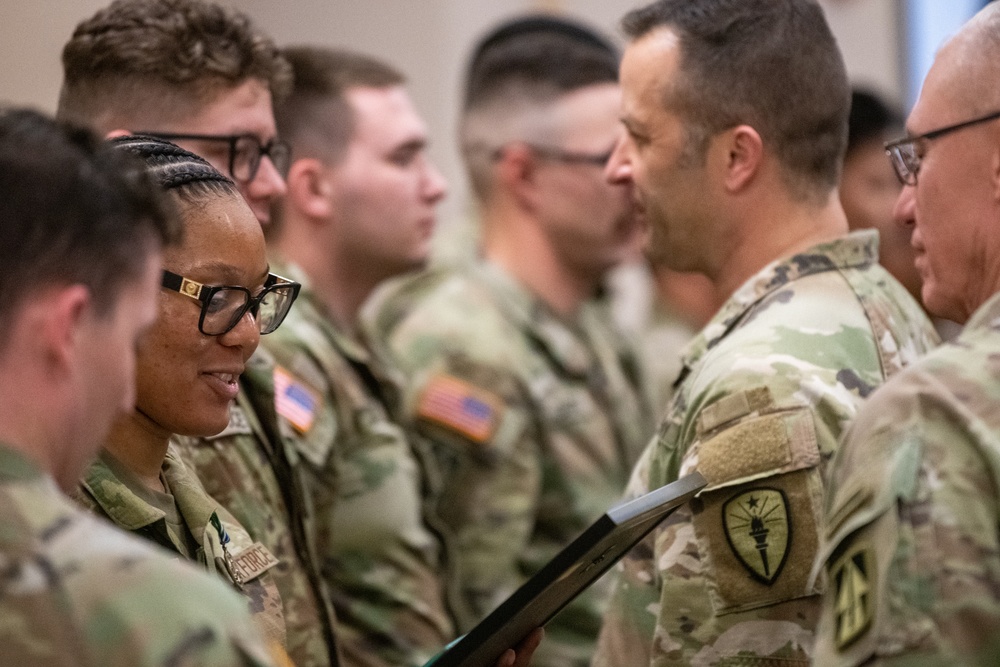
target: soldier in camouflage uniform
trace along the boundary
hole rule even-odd
[[[169,133],[174,141],[200,154],[233,179],[263,226],[268,222],[272,203],[286,191],[281,172],[288,164],[287,146],[277,141],[271,102],[289,91],[291,71],[270,38],[258,30],[243,14],[200,0],[128,0],[115,2],[79,24],[63,51],[64,78],[57,115],[108,133],[124,130]],[[296,472],[297,459],[293,447],[281,439],[273,399],[273,362],[260,350],[248,361],[227,429],[212,438],[175,438],[182,458],[194,468],[209,494],[235,516],[255,541],[262,543],[279,562],[269,571],[282,595],[289,653],[298,667],[319,667],[337,663],[332,608],[323,588],[306,527],[312,516]]]
[[[820,606],[820,587],[809,576],[819,546],[824,464],[835,450],[838,437],[866,397],[879,384],[937,343],[936,335],[917,303],[878,263],[877,236],[872,231],[850,234],[835,191],[845,142],[849,94],[843,63],[820,7],[811,0],[665,0],[630,13],[622,23],[631,40],[622,61],[622,117],[627,133],[608,163],[609,179],[631,183],[652,232],[651,250],[674,270],[702,270],[729,300],[684,351],[675,397],[630,482],[630,496],[657,488],[697,469],[710,484],[625,557],[595,658],[594,665],[808,665]]]
[[[134,350],[141,332],[155,318],[162,245],[176,240],[179,229],[151,183],[140,174],[124,175],[121,157],[101,148],[95,136],[65,132],[35,112],[0,110],[0,182],[5,196],[0,204],[0,305],[0,405],[0,554],[5,574],[0,584],[1,664],[23,666],[164,667],[171,665],[263,666],[272,664],[248,616],[244,601],[221,582],[78,510],[60,490],[71,489],[117,413],[132,406]]]
[[[633,250],[641,236],[626,189],[605,184],[601,170],[618,132],[617,52],[601,37],[579,25],[552,18],[527,17],[502,26],[483,39],[470,67],[462,132],[464,157],[482,206],[483,258],[465,265],[438,267],[389,288],[372,306],[370,325],[406,376],[405,410],[431,444],[443,478],[439,504],[441,516],[457,534],[462,594],[478,618],[484,616],[620,498],[629,471],[653,426],[652,408],[632,348],[612,324],[605,305],[594,298],[606,273]],[[587,591],[546,627],[546,640],[536,656],[536,665],[587,665],[608,591],[599,585]]]
[[[293,93],[275,109],[280,134],[292,144],[296,157],[274,244],[274,264],[304,283],[303,295],[281,333],[267,340],[267,349],[276,359],[275,382],[277,408],[285,434],[295,444],[317,518],[314,537],[325,580],[334,598],[339,642],[347,665],[421,665],[456,635],[447,594],[446,545],[424,505],[434,481],[420,448],[394,416],[399,401],[386,371],[357,335],[356,322],[360,304],[383,279],[422,265],[427,256],[437,202],[445,195],[445,182],[426,156],[426,128],[409,101],[402,75],[385,64],[360,54],[303,47],[284,50],[296,76]]]
[[[996,665],[1000,657],[1000,496],[1000,369],[1000,283],[995,268],[1000,262],[997,232],[1000,210],[996,193],[1000,97],[995,89],[1000,53],[1000,7],[989,5],[939,50],[907,123],[908,136],[889,145],[890,156],[904,187],[895,207],[896,222],[912,233],[924,303],[933,314],[967,324],[959,336],[885,384],[862,408],[831,463],[823,547],[816,574],[825,572],[827,586],[817,638],[815,661],[823,665]]]
[[[261,228],[233,183],[199,157],[164,140],[127,135],[114,140],[116,147],[142,158],[155,181],[169,193],[183,220],[184,242],[165,252],[163,287],[179,293],[172,299],[160,299],[160,316],[145,337],[138,353],[136,410],[116,421],[97,461],[87,471],[77,500],[127,530],[138,533],[226,578],[247,597],[256,621],[269,638],[284,646],[285,632],[281,599],[269,571],[277,562],[265,545],[254,541],[230,514],[218,506],[168,443],[173,430],[192,435],[210,434],[226,427],[243,365],[256,348],[261,336],[279,325],[294,300],[299,286],[268,274]],[[220,283],[240,287],[212,288]]]

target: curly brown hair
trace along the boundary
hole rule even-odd
[[[78,25],[62,52],[64,76],[57,114],[62,119],[93,126],[102,131],[182,117],[216,98],[219,94],[254,78],[266,84],[275,100],[283,98],[291,88],[291,69],[271,38],[257,28],[246,15],[235,10],[200,0],[117,0]]]

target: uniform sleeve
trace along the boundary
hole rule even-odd
[[[995,664],[1000,651],[1000,603],[1000,541],[998,537],[997,475],[1000,453],[996,427],[987,425],[936,383],[918,382],[917,386],[897,387],[872,399],[847,435],[832,466],[831,483],[835,490],[826,512],[824,549],[818,561],[828,581],[817,639],[816,664],[859,665],[877,658],[881,664]]]
[[[507,596],[526,574],[518,569],[531,536],[540,495],[542,472],[538,434],[513,375],[499,368],[465,361],[459,362],[445,358],[413,376],[406,400],[407,412],[429,447],[441,478],[436,504],[438,513],[455,537],[463,600],[473,618],[482,618]]]

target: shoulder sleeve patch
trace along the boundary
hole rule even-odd
[[[284,418],[301,434],[307,433],[313,425],[320,405],[319,395],[305,384],[299,381],[280,365],[274,368],[275,406],[277,414]]]
[[[450,429],[479,444],[486,442],[493,436],[500,422],[500,418],[503,412],[503,403],[495,394],[481,389],[456,377],[449,375],[438,375],[430,380],[423,390],[418,400],[416,411],[417,418],[426,420]]]

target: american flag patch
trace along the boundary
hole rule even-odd
[[[501,403],[497,397],[453,376],[439,375],[428,383],[420,397],[417,408],[418,417],[451,429],[479,444],[487,441],[493,434],[499,421],[501,410]]]
[[[308,387],[297,380],[284,369],[279,366],[274,369],[275,405],[277,413],[284,418],[299,432],[303,434],[309,431],[314,422],[319,403],[319,399],[316,393]]]

